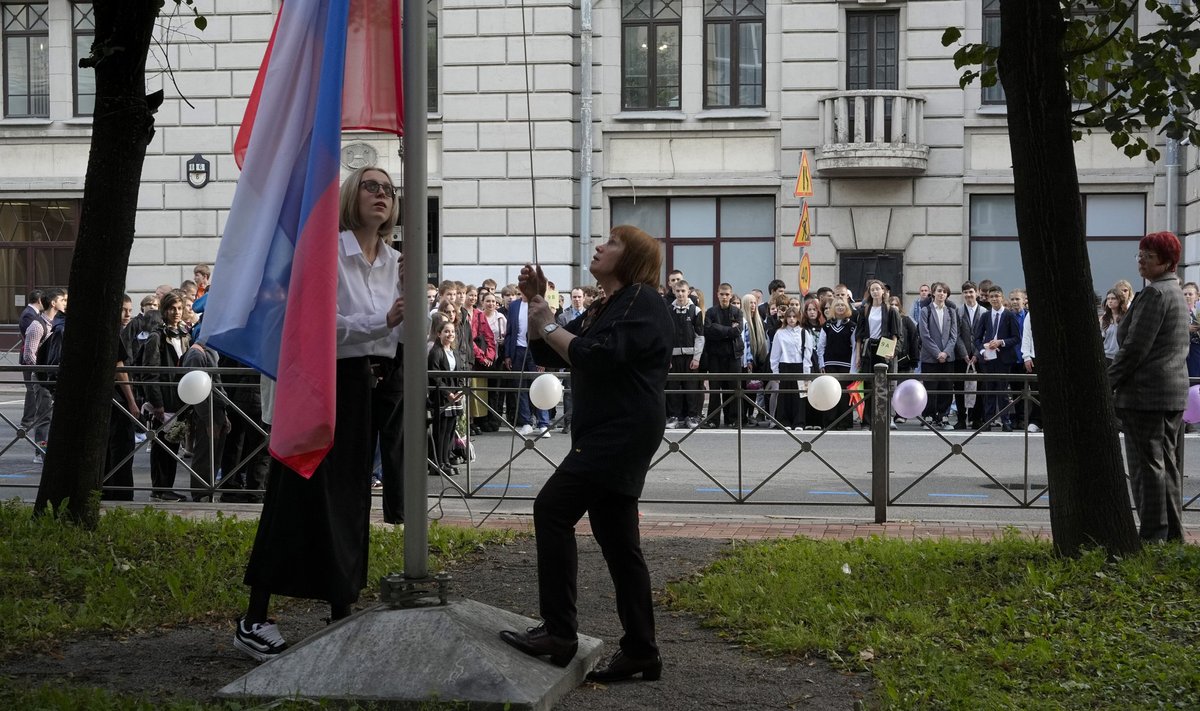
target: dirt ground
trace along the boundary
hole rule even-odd
[[[769,658],[747,651],[725,640],[690,616],[672,613],[657,606],[658,639],[665,663],[661,681],[603,685],[585,683],[567,696],[554,708],[573,711],[620,709],[662,709],[668,711],[701,708],[762,709],[852,709],[857,701],[870,698],[871,678],[837,671],[822,660]],[[232,622],[165,629],[120,637],[94,637],[67,645],[53,652],[0,661],[0,674],[36,683],[53,682],[102,687],[159,701],[171,699],[209,701],[217,690],[253,668],[255,663],[231,648]],[[492,547],[453,569],[453,594],[537,618],[534,540],[525,537],[512,545]],[[620,634],[611,585],[600,551],[590,537],[580,537],[579,616],[581,633],[604,639],[606,655],[614,651]],[[684,578],[719,556],[731,544],[711,539],[649,538],[643,542],[657,597],[667,582]],[[275,611],[285,637],[295,642],[323,628],[327,607],[300,600]]]

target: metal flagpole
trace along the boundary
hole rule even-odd
[[[404,490],[405,498],[404,577],[411,579],[428,578],[428,542],[425,393],[428,383],[426,353],[425,285],[428,268],[427,221],[427,64],[426,0],[403,0],[402,73],[404,104],[402,231],[403,236],[405,318],[403,326],[403,364]]]

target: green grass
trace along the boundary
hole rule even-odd
[[[65,640],[96,632],[129,633],[160,626],[208,620],[228,621],[246,606],[248,591],[241,581],[258,522],[219,516],[214,520],[190,520],[155,509],[115,509],[101,517],[96,530],[88,530],[48,517],[32,518],[29,507],[15,502],[0,503],[0,657],[20,652],[51,650]],[[508,532],[453,528],[435,524],[429,529],[430,567],[435,570],[489,542],[499,542],[512,536]],[[371,534],[367,596],[377,596],[376,581],[384,574],[403,570],[403,534],[397,530],[373,528]]]
[[[1098,550],[1073,560],[1054,557],[1049,544],[1011,536],[997,542],[865,540],[837,542],[800,539],[743,546],[693,579],[669,586],[671,606],[700,615],[705,621],[751,647],[769,653],[824,656],[843,668],[870,671],[878,682],[879,706],[902,709],[957,708],[1018,709],[1089,708],[1196,708],[1200,700],[1200,550],[1196,546],[1156,545],[1129,559],[1108,563]]]

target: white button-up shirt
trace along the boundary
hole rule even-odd
[[[373,263],[367,262],[353,232],[344,230],[339,236],[336,334],[337,340],[337,358],[368,356],[394,356],[400,339],[402,324],[390,329],[386,322],[388,310],[401,293],[398,271],[399,252],[382,241]]]

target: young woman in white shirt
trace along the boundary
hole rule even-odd
[[[790,307],[783,314],[783,325],[777,330],[771,346],[770,365],[772,373],[779,375],[811,372],[811,364],[816,345],[816,338],[800,322],[799,309]],[[800,397],[799,383],[795,381],[780,381],[775,416],[780,426],[796,429],[805,425],[806,402]]]

